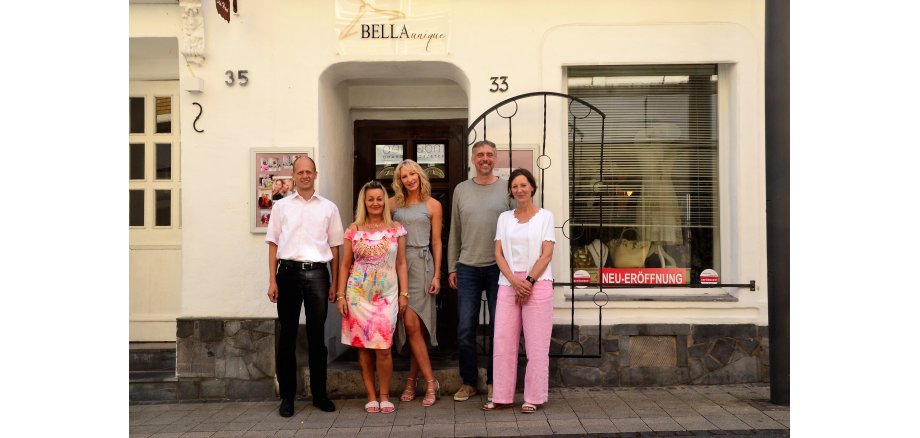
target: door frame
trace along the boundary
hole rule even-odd
[[[447,281],[447,251],[450,225],[452,193],[456,185],[468,179],[468,169],[467,164],[468,148],[465,139],[468,119],[374,120],[354,120],[354,183],[352,201],[356,206],[358,193],[364,183],[373,179],[382,182],[391,193],[391,178],[376,178],[374,145],[382,142],[403,144],[403,159],[410,158],[415,159],[415,145],[419,143],[444,141],[446,143],[445,162],[446,179],[441,181],[431,181],[433,196],[442,203],[443,218],[441,276],[441,306],[438,312],[438,333],[439,347],[456,348],[456,291],[450,287]],[[445,130],[445,135],[430,135],[429,130]],[[455,332],[444,336],[452,327]]]

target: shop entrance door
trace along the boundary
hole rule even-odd
[[[373,178],[384,184],[392,195],[391,186],[396,165],[403,159],[412,159],[419,163],[428,175],[432,186],[432,196],[442,203],[444,220],[442,234],[441,292],[437,299],[437,334],[440,351],[456,351],[457,303],[457,292],[447,283],[447,250],[451,210],[451,195],[454,187],[467,178],[466,167],[467,158],[464,137],[467,119],[445,119],[440,120],[360,120],[355,122],[355,158],[353,202],[357,203],[357,195],[362,185]]]

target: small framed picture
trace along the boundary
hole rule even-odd
[[[250,152],[251,156],[251,180],[253,184],[251,191],[250,225],[252,233],[265,233],[274,203],[294,193],[293,172],[293,162],[300,156],[313,156],[313,148],[252,148]]]
[[[537,158],[536,145],[530,145],[516,146],[510,151],[506,145],[497,145],[493,174],[507,180],[513,170],[519,168],[524,168],[534,174],[535,178],[539,178],[539,173],[534,171],[536,167],[535,164]]]

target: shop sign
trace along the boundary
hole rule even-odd
[[[700,273],[700,284],[719,284],[719,276],[717,272],[712,269],[706,269]]]
[[[377,144],[375,147],[375,179],[390,179],[394,178],[396,165],[403,160],[404,148],[403,144]]]
[[[573,283],[579,288],[585,288],[587,284],[592,283],[592,275],[588,271],[582,270],[578,270],[573,273]]]
[[[230,0],[216,0],[216,8],[219,14],[222,18],[228,22],[230,22]]]
[[[445,161],[445,145],[442,143],[434,143],[430,144],[417,144],[417,155],[418,163],[422,165],[429,164],[427,165],[443,164]]]
[[[447,54],[449,45],[450,7],[450,0],[336,0],[335,7],[339,54],[394,54],[403,55],[426,54]]]
[[[375,159],[377,164],[389,165],[392,164],[398,164],[403,158],[403,146],[400,144],[377,144],[375,148]]]
[[[601,284],[637,284],[641,285],[668,284],[689,284],[689,269],[685,268],[601,268]]]

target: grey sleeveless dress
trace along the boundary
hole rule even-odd
[[[435,296],[428,294],[428,289],[434,276],[433,259],[429,249],[431,230],[431,217],[428,211],[426,202],[421,202],[405,207],[398,207],[393,214],[394,219],[399,222],[407,230],[406,241],[406,255],[410,296],[409,305],[420,318],[428,332],[432,346],[437,346],[436,329],[436,315]],[[397,339],[398,351],[402,351],[407,341],[404,323],[401,317],[397,324]]]

